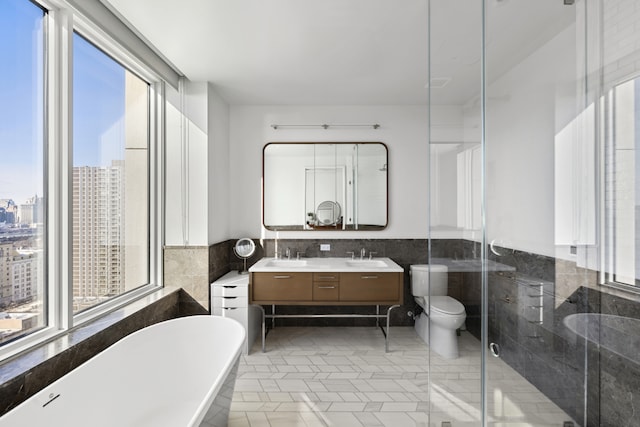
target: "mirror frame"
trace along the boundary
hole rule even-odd
[[[347,142],[343,141],[339,142],[335,141],[276,141],[265,144],[263,148],[262,159],[262,195],[261,218],[262,226],[269,231],[359,231],[381,231],[387,228],[389,223],[389,151],[388,147],[385,143],[377,141],[355,141]],[[323,145],[327,144],[332,145],[367,145],[372,144],[384,146],[386,156],[383,167],[386,167],[385,186],[385,224],[377,226],[361,226],[364,228],[349,228],[343,229],[332,226],[323,227],[319,226],[311,228],[290,228],[287,226],[267,226],[265,222],[265,151],[270,145]]]

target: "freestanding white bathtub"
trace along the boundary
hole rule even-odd
[[[226,426],[245,331],[241,324],[233,319],[215,316],[202,315],[175,319],[159,323],[140,330],[124,338],[45,388],[0,418],[0,427],[34,427],[38,426],[67,427],[83,426],[138,427]]]

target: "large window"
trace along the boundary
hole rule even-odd
[[[80,35],[75,32],[73,55],[73,207],[72,211],[73,229],[73,311],[78,312],[145,284],[149,282],[148,140],[148,91],[148,84],[107,55]]]
[[[21,0],[1,0],[0,6],[0,343],[5,343],[47,325],[47,296],[45,292],[45,276],[44,271],[46,227],[44,177],[45,152],[44,105],[45,60],[44,53],[44,11],[29,1]]]
[[[607,108],[608,142],[605,158],[606,174],[607,237],[608,283],[640,289],[640,86],[640,77],[617,85],[610,93],[606,101]]]
[[[159,247],[160,205],[158,193],[160,154],[153,142],[159,127],[159,83],[160,79],[138,59],[85,18],[66,6],[65,0],[46,0],[46,8],[34,0],[0,0],[0,360],[64,332],[72,327],[125,304],[155,289],[159,281]]]

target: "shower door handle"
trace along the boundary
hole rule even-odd
[[[489,348],[491,352],[491,354],[495,357],[500,357],[500,348],[499,344],[493,342],[489,344]]]

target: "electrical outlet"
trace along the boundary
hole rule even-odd
[[[320,244],[320,251],[330,251],[330,244]]]

